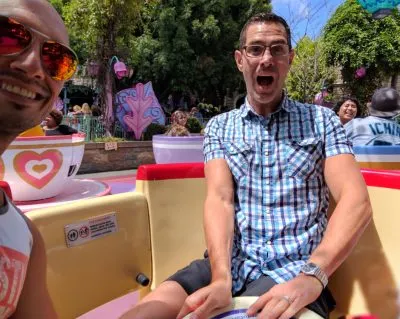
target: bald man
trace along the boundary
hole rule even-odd
[[[0,0],[0,155],[20,133],[39,124],[49,113],[56,98],[62,89],[64,81],[71,77],[76,69],[77,61],[75,53],[68,47],[68,35],[62,20],[54,8],[45,0]],[[1,190],[0,193],[0,318],[38,318],[48,319],[57,318],[46,285],[46,254],[43,241],[37,228],[18,210]]]

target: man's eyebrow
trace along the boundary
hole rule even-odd
[[[276,39],[278,40],[273,40],[267,44],[266,43],[265,41],[260,40],[256,40],[249,42],[248,46],[249,45],[266,45],[283,44],[287,44],[286,40],[282,39]]]

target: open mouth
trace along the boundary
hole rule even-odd
[[[40,100],[44,97],[37,93],[21,87],[4,82],[1,82],[1,86],[0,86],[2,90],[9,92],[22,97],[25,98],[32,100]]]
[[[271,76],[258,76],[257,79],[258,86],[259,85],[263,87],[267,87],[270,86],[274,82],[274,78]]]

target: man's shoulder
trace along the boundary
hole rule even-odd
[[[226,123],[226,122],[235,120],[241,114],[241,110],[239,109],[235,109],[224,113],[219,114],[213,117],[209,120],[208,125],[217,125],[220,123]]]
[[[309,103],[305,103],[290,99],[288,99],[288,106],[290,110],[290,111],[294,111],[300,113],[312,113],[326,115],[330,115],[335,114],[332,110],[326,107],[314,104]]]

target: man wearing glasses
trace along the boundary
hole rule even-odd
[[[261,296],[248,310],[248,315],[260,318],[274,318],[289,319],[305,307],[327,319],[334,303],[327,287],[328,279],[349,254],[371,218],[371,208],[366,187],[342,127],[336,115],[329,109],[313,105],[306,105],[290,100],[282,89],[294,55],[290,39],[290,30],[285,20],[273,14],[259,14],[249,19],[240,34],[240,47],[235,53],[236,64],[246,83],[247,95],[245,104],[239,109],[214,117],[207,125],[204,144],[207,196],[204,208],[204,224],[208,255],[205,259],[195,261],[171,277],[145,298],[125,318],[182,318],[190,312],[192,318],[207,318],[212,311],[229,305],[233,296]],[[337,205],[328,222],[327,217],[329,190]]]
[[[11,142],[22,132],[41,123],[50,111],[65,81],[74,74],[78,62],[75,54],[68,46],[68,37],[66,29],[59,15],[46,0],[0,0],[0,99],[1,103],[0,114],[0,153],[1,155]],[[38,230],[13,204],[0,190],[0,318],[41,318],[51,319],[57,317],[48,293],[46,283],[46,254],[43,240]]]

